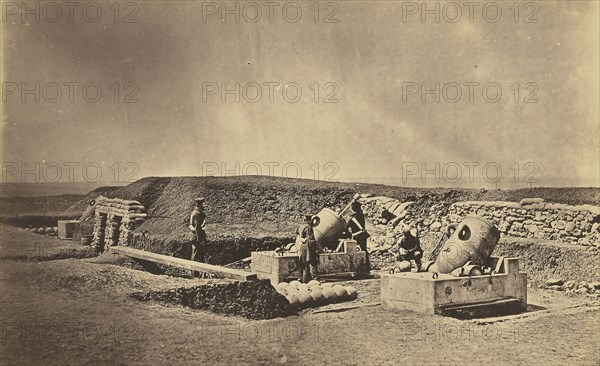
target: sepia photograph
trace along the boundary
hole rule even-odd
[[[600,365],[600,0],[215,0],[0,0],[1,117],[0,132],[0,366],[41,365],[207,365],[374,365]]]

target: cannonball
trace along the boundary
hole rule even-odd
[[[335,301],[336,296],[336,292],[330,287],[322,289],[322,293],[326,302],[329,303]]]
[[[25,231],[31,231],[31,229],[29,228],[24,228]]]
[[[347,298],[348,295],[345,288],[340,286],[339,288],[334,288],[335,294],[336,292],[336,297],[338,301],[342,301]]]
[[[278,289],[285,289],[289,287],[289,284],[285,282],[282,282],[276,285],[277,290]]]
[[[356,299],[358,295],[357,289],[351,286],[346,286],[348,287],[345,287],[347,293],[350,299]]]
[[[314,280],[314,279],[310,281],[309,280],[308,285],[309,287],[315,285],[320,285],[320,282],[318,280]]]
[[[285,296],[288,294],[287,290],[285,289],[277,289],[277,292]]]
[[[312,291],[311,294],[312,299],[315,304],[324,304],[325,302],[325,298],[322,292],[320,291]]]
[[[310,294],[306,293],[300,293],[298,299],[300,303],[300,305],[305,306],[309,306],[312,301],[312,298]]]
[[[310,295],[310,291],[307,289],[299,289],[298,292],[300,294],[306,294]]]
[[[56,226],[52,228],[55,233],[59,232],[58,231],[58,226],[57,228]]]
[[[331,283],[325,283],[321,284],[321,287],[324,288],[332,288],[333,286],[333,284]]]
[[[399,270],[402,272],[406,272],[410,271],[411,267],[411,265],[409,261],[401,261],[398,265]]]
[[[301,283],[303,284],[298,285],[298,290],[308,290],[309,288],[308,284]]]
[[[321,291],[322,289],[323,288],[319,285],[313,285],[309,287],[309,289],[311,292],[314,291]]]
[[[295,307],[299,305],[300,303],[300,302],[297,296],[293,295],[287,295],[286,298],[290,304],[291,306]]]
[[[295,280],[289,283],[289,286],[293,288],[298,288],[298,287],[301,283],[299,281]]]
[[[54,233],[54,230],[50,227],[46,227],[45,229],[45,233],[48,234]]]
[[[43,228],[34,228],[33,231],[35,233],[39,233],[37,234],[43,233]]]

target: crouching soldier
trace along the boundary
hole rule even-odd
[[[206,233],[204,229],[207,217],[204,211],[204,198],[196,198],[195,200],[196,206],[190,216],[190,221],[189,228],[192,234],[191,247],[191,261],[205,262],[205,253],[207,238]],[[198,272],[191,271],[191,278]]]
[[[318,256],[318,245],[315,239],[313,228],[311,224],[312,215],[305,215],[304,222],[297,230],[297,234],[299,235],[301,243],[299,251],[299,265],[302,273],[301,277],[302,283],[308,283],[312,278],[316,279],[318,275],[317,269],[319,257]]]
[[[420,245],[420,241],[417,234],[416,236],[412,234],[411,229],[408,225],[403,228],[403,237],[400,242],[399,247],[399,252],[398,259],[401,261],[409,261],[412,269],[420,270],[422,261],[423,251]]]

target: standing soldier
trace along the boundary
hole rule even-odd
[[[302,272],[301,279],[303,283],[308,283],[312,278],[316,279],[318,275],[317,268],[319,258],[318,257],[318,246],[314,236],[314,232],[311,223],[312,215],[309,214],[305,215],[304,223],[296,230],[301,240],[301,245],[299,251],[300,256],[299,259],[299,264]]]
[[[357,200],[354,200],[351,205],[353,211],[350,218],[347,223],[347,231],[352,235],[352,239],[356,241],[358,246],[366,253],[366,274],[370,274],[370,265],[369,254],[367,250],[367,240],[370,236],[366,230],[365,223],[365,219],[364,214],[361,207],[361,203]]]
[[[192,234],[191,247],[191,260],[194,261],[205,262],[205,248],[207,240],[206,233],[204,230],[207,216],[204,212],[204,198],[196,198],[195,200],[196,206],[190,216],[190,223],[189,228]],[[195,272],[191,270],[191,277],[194,277]]]

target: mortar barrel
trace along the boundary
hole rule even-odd
[[[450,273],[455,269],[463,266],[470,261],[478,265],[484,265],[491,255],[500,238],[500,233],[493,223],[483,218],[476,216],[469,216],[460,223],[455,231],[442,247],[435,263],[430,267],[429,272]]]
[[[346,222],[336,213],[330,209],[324,208],[318,214],[313,217],[313,228],[316,241],[323,246],[337,245],[337,240],[341,238],[346,228]]]

